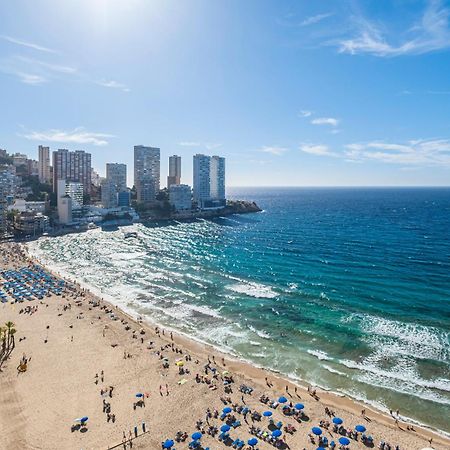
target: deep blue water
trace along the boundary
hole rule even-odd
[[[289,375],[369,402],[381,408],[400,409],[403,415],[449,432],[450,402],[450,189],[311,189],[237,188],[229,191],[231,198],[254,200],[265,210],[261,213],[187,223],[170,223],[125,227],[138,231],[138,239],[124,239],[123,230],[104,232],[99,231],[41,240],[30,245],[32,251],[49,263],[77,277],[126,308],[225,349],[238,356]]]

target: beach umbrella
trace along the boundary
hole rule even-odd
[[[201,432],[197,432],[193,433],[191,437],[192,437],[193,440],[197,440],[201,439],[203,435],[202,434]]]
[[[86,416],[83,417],[75,420],[79,422],[84,422],[88,421],[88,417]]]
[[[298,403],[295,405],[295,409],[300,410],[304,409],[304,405],[300,403]]]
[[[172,440],[167,440],[162,444],[164,445],[162,445],[164,449],[168,449],[172,447],[174,445],[174,441]]]
[[[134,396],[136,396],[136,398],[142,398],[143,396],[143,394],[142,393],[138,393]]]
[[[227,432],[232,428],[228,425],[224,424],[220,429],[221,431],[225,433]]]
[[[366,431],[366,427],[362,425],[357,425],[356,427],[355,425],[355,430],[359,432],[364,432]]]
[[[229,371],[225,370],[222,372],[222,376],[223,374],[224,376],[229,374]]]
[[[275,429],[272,433],[272,436],[278,438],[276,437],[280,437],[282,433],[282,431],[278,429],[276,431]]]
[[[323,447],[319,447],[315,450],[327,450]]]
[[[259,441],[255,438],[252,438],[248,440],[248,445],[250,445],[252,447],[256,446],[258,442]]]
[[[318,436],[322,434],[322,432],[321,428],[317,427],[313,427],[312,429],[312,433]]]
[[[180,367],[184,365],[184,362],[182,361],[177,361],[175,364]]]
[[[346,437],[343,437],[339,438],[339,443],[342,445],[346,446],[350,444],[350,440]]]
[[[230,407],[226,407],[224,408],[223,409],[223,413],[227,414],[231,413],[232,409]]]
[[[272,412],[270,411],[264,411],[263,414],[263,416],[268,417],[272,416]]]
[[[334,417],[332,420],[333,423],[339,425],[343,423],[343,420],[342,419],[338,417]]]
[[[278,399],[279,404],[280,403],[286,403],[288,401],[286,397],[282,396]]]

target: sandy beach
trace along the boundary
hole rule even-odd
[[[78,287],[60,294],[26,303],[0,303],[0,325],[11,320],[15,325],[15,349],[0,371],[0,447],[6,449],[94,449],[125,448],[160,449],[163,441],[173,438],[176,450],[187,449],[194,431],[202,431],[201,448],[217,449],[231,448],[229,443],[219,442],[220,428],[227,422],[239,425],[229,431],[231,442],[238,438],[247,443],[253,436],[249,430],[253,426],[271,434],[277,422],[282,421],[280,448],[315,450],[319,445],[319,438],[311,434],[312,427],[321,427],[324,437],[340,446],[339,439],[342,435],[333,430],[332,417],[342,418],[344,428],[354,430],[359,423],[367,428],[365,434],[373,437],[374,448],[379,448],[380,442],[388,443],[391,448],[418,450],[429,447],[441,450],[450,449],[450,440],[431,431],[396,420],[396,412],[391,416],[382,414],[352,400],[317,390],[315,396],[303,386],[296,385],[272,373],[232,359],[212,348],[132,318],[114,306]],[[0,258],[2,270],[28,267],[32,261],[20,253],[16,244],[2,244]],[[262,396],[277,401],[283,395],[287,400],[286,405],[304,404],[304,418],[283,414],[283,403],[274,408],[261,401]],[[370,448],[362,442],[360,434],[350,437],[350,449]],[[24,356],[27,360],[27,371],[18,374],[17,367]],[[257,436],[259,449],[277,448]],[[188,433],[184,442],[176,442],[177,432]],[[74,420],[84,416],[88,417],[84,427]],[[230,407],[232,411],[221,421],[224,407]],[[255,419],[265,411],[272,411],[272,416]],[[241,392],[241,384],[251,388],[251,393]],[[215,437],[207,432],[219,429]],[[250,411],[246,414],[241,413],[243,406]],[[285,426],[290,426],[296,431],[288,432]]]

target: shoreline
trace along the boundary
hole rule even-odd
[[[104,294],[97,288],[74,278],[68,273],[59,273],[49,267],[37,257],[29,253],[27,244],[21,243],[28,257],[56,276],[73,282],[87,290],[89,294],[122,314],[139,326],[145,325],[154,337],[153,327],[158,327],[173,333],[177,343],[199,357],[212,354],[218,355],[225,360],[227,369],[238,375],[252,385],[257,384],[260,388],[265,389],[265,378],[270,378],[270,382],[274,382],[272,389],[276,389],[279,393],[284,392],[286,385],[291,390],[299,388],[303,394],[308,394],[308,385],[304,380],[296,379],[279,371],[261,366],[253,362],[200,339],[196,337],[180,331],[165,324],[161,324],[146,316],[140,316],[137,312],[122,305],[117,305],[114,298],[108,294]],[[315,385],[313,387],[317,392],[322,405],[339,409],[351,414],[361,417],[361,409],[369,412],[371,419],[389,428],[395,432],[401,432],[406,430],[406,426],[415,426],[415,435],[427,440],[433,437],[433,444],[438,443],[450,447],[450,434],[427,425],[408,417],[399,416],[397,426],[395,417],[371,404],[344,394]]]

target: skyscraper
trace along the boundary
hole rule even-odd
[[[91,194],[91,154],[79,150],[72,152],[66,149],[60,149],[57,151],[53,152],[53,190],[56,192],[58,180],[64,179],[68,182],[78,182],[83,184],[83,189],[85,194]]]
[[[174,155],[169,157],[169,174],[167,180],[167,185],[168,189],[171,185],[179,185],[181,181],[181,157],[176,155]]]
[[[117,206],[118,202],[117,194],[117,190],[115,185],[112,180],[106,178],[101,181],[101,203],[104,208],[112,208]]]
[[[212,156],[210,162],[210,196],[213,201],[222,205],[226,204],[225,189],[225,158],[218,156]]]
[[[117,192],[122,192],[127,190],[127,167],[125,164],[115,163],[106,163],[106,179],[110,181],[114,185]]]
[[[193,198],[197,203],[197,205],[201,208],[205,207],[210,198],[210,157],[202,154],[196,154],[193,158]]]
[[[159,191],[160,187],[160,148],[148,147],[140,145],[134,147],[134,182],[137,193],[137,203],[148,204],[154,202]]]
[[[38,150],[38,173],[39,181],[46,184],[51,183],[50,172],[50,151],[49,147],[44,147],[46,146],[39,145]]]

